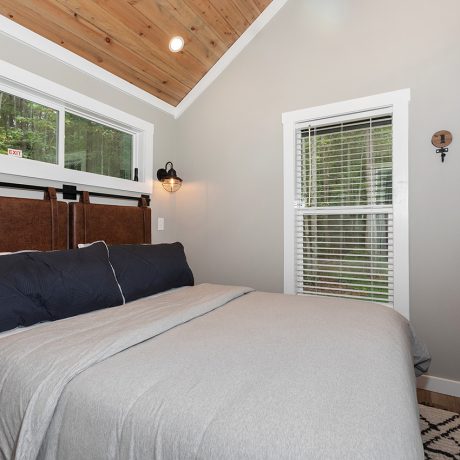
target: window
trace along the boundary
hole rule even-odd
[[[71,113],[66,112],[65,117],[65,167],[71,169],[126,179],[133,179],[133,135]]]
[[[2,61],[0,80],[0,170],[4,173],[77,184],[96,186],[136,192],[150,193],[153,170],[153,125],[107,105],[42,78]],[[136,168],[138,181],[134,181]]]
[[[285,134],[285,217],[285,288],[286,292],[370,300],[391,305],[408,316],[407,173],[407,115],[408,92],[404,91],[290,113],[283,115]]]
[[[51,163],[57,163],[57,143],[58,121],[58,111],[45,106],[2,91],[0,91],[0,154],[7,155],[9,151],[13,150],[20,153],[22,157],[34,160]]]

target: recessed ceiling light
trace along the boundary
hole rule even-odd
[[[174,52],[178,52],[182,50],[184,46],[184,39],[180,36],[176,36],[172,38],[169,43],[169,47],[170,51]]]

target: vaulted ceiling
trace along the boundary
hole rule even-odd
[[[271,2],[271,0],[0,0],[0,13],[18,23],[79,55],[170,104],[176,106]],[[168,47],[170,39],[178,35],[185,39],[184,50],[173,54]]]

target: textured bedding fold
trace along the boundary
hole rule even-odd
[[[129,348],[223,305],[233,299],[252,290],[248,288],[204,284],[184,290],[179,290],[158,297],[145,299],[126,305],[92,313],[61,322],[45,324],[39,328],[0,339],[0,364],[2,372],[0,378],[0,452],[3,459],[31,460],[36,458],[63,389],[76,376],[93,365]]]

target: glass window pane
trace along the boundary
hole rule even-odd
[[[393,227],[392,214],[303,215],[302,226],[298,231],[298,246],[301,251],[301,265],[298,275],[300,292],[327,295],[336,295],[370,299],[389,303],[393,302]]]
[[[392,117],[386,116],[322,127],[301,130],[301,196],[305,206],[312,207],[379,205],[390,205],[392,201]]]
[[[125,179],[132,179],[132,166],[133,135],[87,119],[71,113],[66,112],[65,119],[65,168]]]
[[[0,91],[0,154],[8,155],[8,149],[16,151],[17,156],[21,156],[25,158],[50,163],[57,163],[57,144],[58,122],[58,111],[37,103]]]

